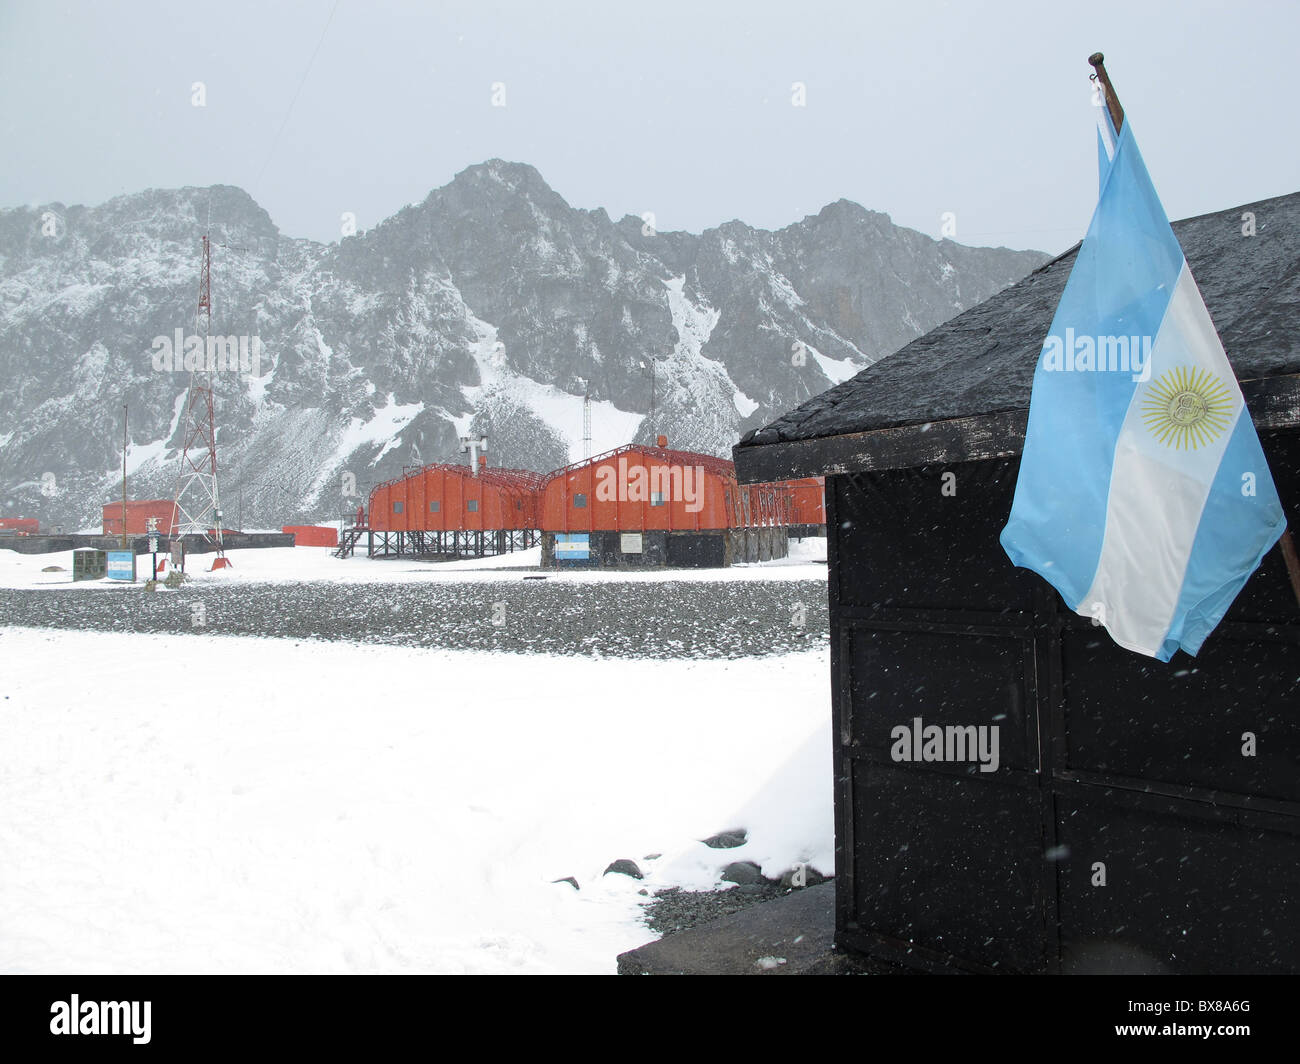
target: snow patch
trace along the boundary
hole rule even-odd
[[[515,582],[525,573],[540,571],[540,547],[488,558],[436,563],[415,562],[404,563],[364,557],[364,553],[345,560],[334,558],[329,547],[294,547],[227,550],[234,568],[211,573],[203,562],[186,573],[192,582],[225,585],[233,583],[266,584],[289,583],[414,584]],[[546,571],[546,580],[571,584],[614,583],[801,581],[825,584],[826,539],[820,537],[791,542],[790,557],[765,562],[737,565],[724,569],[598,570]],[[0,546],[0,588],[93,591],[125,593],[130,585],[104,580],[72,582],[72,551],[25,555]],[[63,572],[46,573],[41,570],[50,565],[62,566]],[[81,530],[99,535],[99,526]]]
[[[126,469],[128,476],[132,476],[142,471],[148,472],[165,466],[169,448],[169,442],[176,436],[189,394],[188,389],[180,392],[174,402],[173,412],[167,431],[162,439],[142,444],[131,443],[127,448]],[[120,466],[107,474],[110,480],[120,477]]]
[[[479,319],[471,319],[480,339],[471,349],[480,375],[480,386],[462,386],[462,392],[472,412],[451,419],[459,435],[468,435],[476,412],[491,398],[505,398],[531,411],[566,444],[570,462],[583,458],[583,397],[519,374],[509,367],[498,339],[496,327]],[[632,440],[643,419],[643,414],[621,410],[610,401],[592,401],[592,447],[595,454],[616,448]]]
[[[862,371],[866,367],[848,358],[844,359],[833,359],[824,355],[809,345],[805,345],[807,349],[813,356],[822,371],[833,384],[839,384],[852,378]]]
[[[306,497],[307,505],[314,505],[329,478],[357,450],[368,445],[384,444],[370,462],[371,466],[400,443],[400,432],[424,410],[424,403],[399,404],[394,401],[393,395],[389,392],[384,406],[377,409],[368,421],[353,417],[342,433],[330,459],[323,464]]]
[[[695,304],[684,293],[685,275],[663,281],[668,293],[668,300],[672,323],[679,333],[679,339],[675,349],[675,354],[699,355],[707,342],[720,317],[720,312],[706,304]]]

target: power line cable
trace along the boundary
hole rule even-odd
[[[254,182],[254,188],[260,188],[260,182],[274,154],[276,148],[293,112],[294,108],[313,66],[341,0],[335,0],[319,39],[301,78],[284,118],[276,134],[266,158]]]

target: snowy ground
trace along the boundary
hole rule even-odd
[[[211,573],[211,556],[193,555],[187,562],[187,573],[195,582],[220,584],[317,582],[344,583],[437,583],[445,580],[484,582],[518,578],[521,571],[545,573],[548,579],[569,583],[648,582],[731,582],[779,580],[826,580],[826,539],[810,538],[792,542],[789,558],[722,569],[692,569],[632,571],[540,570],[540,547],[500,557],[449,562],[423,562],[412,559],[370,559],[364,556],[336,560],[326,546],[230,550],[232,568]],[[27,555],[0,548],[0,587],[20,589],[39,587],[72,588],[72,551]],[[76,589],[119,587],[121,582],[97,580],[77,582]],[[140,556],[137,565],[142,580],[149,575],[150,556]],[[43,573],[45,567],[57,567],[62,571]]]
[[[0,636],[0,971],[21,972],[614,972],[616,954],[654,937],[640,922],[641,887],[712,887],[724,862],[754,859],[773,877],[800,859],[829,873],[833,853],[828,670],[825,649],[739,660],[594,660],[576,656],[505,654],[190,634],[122,634],[8,627]],[[240,552],[235,579],[305,579],[292,566],[324,568],[301,549]],[[419,581],[450,578],[410,563],[338,562],[319,551],[336,573],[410,570]],[[6,555],[8,586],[33,587],[41,566],[52,558]],[[722,828],[748,827],[750,840],[740,849],[711,850],[696,841]],[[646,883],[600,872],[616,858],[636,859],[649,874]],[[582,890],[550,880],[574,875]]]

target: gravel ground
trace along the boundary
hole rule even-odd
[[[705,891],[684,891],[676,887],[659,890],[644,907],[645,921],[648,927],[660,937],[670,935],[746,909],[753,905],[785,896],[793,890],[776,883],[765,883],[723,890]]]
[[[793,888],[784,887],[777,883],[766,882],[748,887],[743,886],[728,890],[690,892],[674,888],[658,891],[644,907],[646,925],[660,938],[693,928],[761,903],[774,900],[791,893]],[[838,952],[827,957],[812,974],[825,975],[920,975],[922,971],[876,958]]]
[[[144,592],[141,588],[48,591],[0,589],[0,623],[21,626],[164,633],[187,632],[552,654],[577,654],[607,657],[729,659],[785,653],[824,646],[828,640],[827,594],[825,581],[720,581],[567,583],[521,578],[475,583],[440,582],[436,585],[304,583],[298,584],[187,585],[175,591]]]

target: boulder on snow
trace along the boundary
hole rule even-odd
[[[613,873],[625,875],[638,880],[643,879],[643,874],[635,862],[627,859],[620,859],[611,863],[604,871],[603,875],[607,875]]]
[[[736,848],[744,845],[747,840],[747,830],[742,828],[720,832],[702,841],[707,846],[714,849],[721,849]]]
[[[581,890],[578,882],[574,877],[570,876],[571,877],[565,877],[552,881],[552,883],[568,883],[576,890]]]

